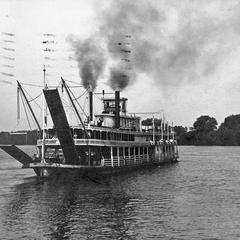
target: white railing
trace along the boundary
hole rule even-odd
[[[113,167],[118,166],[118,158],[119,157],[115,156],[113,158]]]
[[[110,166],[112,166],[112,162],[110,157],[109,159],[104,159],[104,166],[112,167]]]

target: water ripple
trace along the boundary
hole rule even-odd
[[[240,239],[240,216],[239,212],[240,206],[239,190],[240,178],[239,172],[240,168],[239,160],[240,152],[240,147],[180,147],[181,160],[178,164],[101,179],[99,184],[86,179],[74,183],[53,182],[55,181],[38,182],[31,170],[19,168],[19,164],[0,151],[0,160],[1,164],[0,173],[1,184],[0,189],[0,231],[1,239],[119,239],[137,240],[142,239],[187,240],[202,239],[214,240]],[[32,148],[25,148],[26,151],[34,152]]]

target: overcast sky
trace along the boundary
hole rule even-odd
[[[42,68],[45,63],[47,70],[47,78],[49,85],[58,85],[61,76],[72,81],[81,82],[78,67],[80,63],[73,59],[77,50],[81,49],[80,60],[85,61],[82,57],[84,44],[88,41],[96,42],[96,48],[103,67],[97,79],[95,91],[110,90],[110,67],[122,57],[114,49],[116,43],[121,42],[130,43],[127,47],[131,48],[130,63],[131,78],[121,94],[129,99],[128,112],[159,111],[163,109],[168,120],[176,125],[191,126],[199,115],[209,115],[216,118],[220,124],[226,116],[240,113],[240,1],[230,0],[200,0],[180,0],[133,1],[121,0],[117,1],[109,0],[94,1],[72,0],[50,0],[46,1],[22,0],[0,0],[0,22],[1,36],[0,61],[1,65],[0,82],[0,130],[16,130],[27,125],[23,123],[16,125],[16,80],[25,83],[41,85],[43,80]],[[25,86],[34,98],[41,89],[32,89]],[[46,48],[53,49],[55,52],[45,52]],[[126,39],[126,35],[131,35],[131,39]],[[47,37],[43,34],[55,34]],[[24,115],[21,121],[26,122]],[[79,46],[74,45],[74,40]],[[85,90],[81,89],[79,93]]]

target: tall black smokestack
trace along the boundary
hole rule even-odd
[[[119,91],[115,91],[115,128],[118,128],[116,129],[120,128],[120,93]]]
[[[91,88],[89,91],[89,121],[91,122],[93,119],[93,93]]]

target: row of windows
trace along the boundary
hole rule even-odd
[[[89,138],[94,139],[111,140],[129,141],[134,141],[134,135],[132,134],[118,133],[102,131],[93,130],[87,130],[87,131]],[[72,131],[73,137],[79,139],[85,138],[85,135],[83,130],[81,129],[71,129]]]
[[[135,151],[135,155],[140,155],[147,154],[147,153],[151,155],[153,151],[150,147],[150,149],[147,149],[147,147],[119,147],[119,156],[130,156],[128,155],[133,156],[134,154],[134,149]],[[118,155],[117,152],[117,147],[113,147],[113,156],[117,156]]]
[[[105,131],[93,130],[87,130],[88,135],[90,139],[96,139],[109,140],[128,141],[134,141],[134,134],[120,133],[109,132]],[[85,134],[83,129],[72,129],[71,127],[71,131],[73,138],[77,139],[81,139],[86,138]],[[48,129],[47,132],[47,138],[52,138],[56,134],[54,129]],[[153,136],[151,135],[147,136],[146,137],[146,141],[153,140]],[[158,141],[161,139],[161,136],[157,135],[155,135],[155,140]],[[164,136],[165,141],[166,140],[166,136]]]
[[[120,118],[120,126],[124,128],[137,129],[139,129],[139,120],[137,119],[132,119]]]

